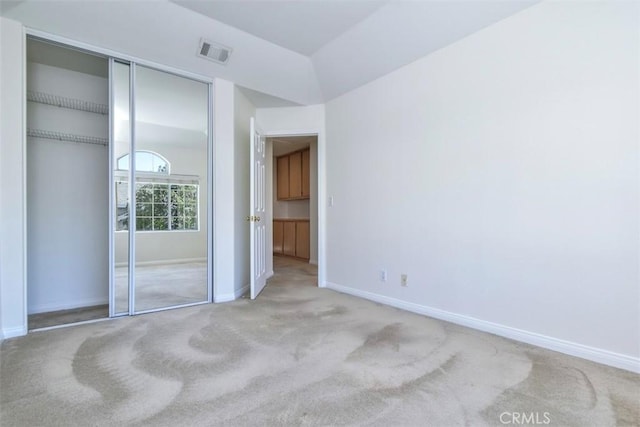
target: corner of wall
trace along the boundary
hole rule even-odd
[[[0,138],[1,144],[0,165],[0,320],[2,339],[27,334],[26,299],[26,220],[25,143],[24,99],[25,87],[25,35],[22,23],[0,17],[0,112]]]
[[[235,206],[234,145],[234,83],[217,77],[214,81],[214,169],[214,213],[213,271],[214,277],[214,301],[219,302],[234,292],[234,273],[235,241],[234,230]]]
[[[250,240],[249,229],[244,218],[249,214],[250,204],[249,196],[250,176],[249,170],[250,156],[250,118],[255,116],[255,107],[243,93],[235,86],[234,91],[234,188],[235,193],[234,218],[235,251],[234,264],[234,290],[237,299],[239,291],[241,296],[245,291],[246,284],[250,279]]]

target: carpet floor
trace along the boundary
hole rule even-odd
[[[193,303],[206,302],[208,297],[207,290],[207,262],[190,262],[144,266],[137,266],[135,276],[135,312]],[[128,286],[128,270],[124,267],[116,267],[115,272],[115,313],[127,313],[129,309]]]
[[[337,426],[495,426],[523,424],[522,419],[555,426],[609,426],[640,425],[640,375],[627,372],[315,287],[316,274],[309,265],[286,260],[257,300],[242,299],[224,304],[203,305],[46,331],[4,341],[0,349],[0,426],[105,426],[109,425],[170,426]]]
[[[207,292],[207,264],[203,262],[190,262],[188,263],[177,263],[148,266],[138,266],[136,270],[136,298],[135,311],[142,311],[206,301],[208,297]],[[30,330],[105,318],[109,318],[109,305],[99,305],[49,312],[30,314],[28,318],[28,326]],[[128,281],[128,268],[118,267],[115,270],[115,310],[116,314],[128,313],[129,308]]]

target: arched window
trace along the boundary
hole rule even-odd
[[[153,151],[136,151],[135,164],[136,173],[143,172],[136,178],[135,187],[136,213],[136,231],[199,231],[199,177],[187,175],[170,175],[170,161]],[[116,186],[116,198],[117,216],[116,231],[129,230],[129,195],[128,174],[130,158],[128,153],[117,159]]]
[[[170,175],[170,162],[162,156],[154,152],[148,151],[141,150],[136,151],[135,160],[135,168],[137,172],[148,172]],[[117,170],[129,170],[129,165],[130,161],[129,157],[129,153],[128,153],[117,159]]]

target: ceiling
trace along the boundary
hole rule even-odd
[[[234,82],[257,107],[275,107],[324,103],[451,44],[535,4],[538,0],[195,0],[168,0],[115,2],[107,0],[95,0],[82,2],[58,0],[49,2],[33,0],[13,1],[0,1],[0,12],[3,16],[20,21],[27,27],[207,77],[216,77]],[[229,62],[223,66],[196,56],[199,40],[203,37],[233,48]]]
[[[327,1],[309,0],[248,0],[240,1],[218,0],[171,0],[177,4],[232,26],[293,51],[309,56],[331,41],[347,31],[381,7],[387,1],[379,0],[342,1],[331,0]]]
[[[317,135],[307,135],[305,136],[274,137],[267,138],[267,140],[271,142],[273,146],[273,156],[275,157],[306,148],[310,146],[313,143],[317,141]]]
[[[432,0],[248,0],[240,1],[218,0],[172,0],[174,3],[308,57],[312,62],[324,101],[330,100],[462,38],[534,4],[533,0]],[[273,106],[255,99],[248,95],[257,106]]]

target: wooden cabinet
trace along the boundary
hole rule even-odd
[[[310,148],[306,149],[278,157],[276,162],[277,172],[277,200],[289,200],[308,199],[310,196]]]
[[[303,219],[274,219],[273,224],[273,253],[295,257],[308,260],[310,256],[310,231],[309,220]]]
[[[301,191],[303,197],[308,198],[310,197],[310,151],[311,150],[307,149],[302,152],[302,166],[301,164],[302,172],[301,181],[302,187]]]
[[[308,221],[296,221],[296,249],[295,256],[300,258],[309,259],[310,255],[310,226]]]
[[[283,255],[296,256],[296,222],[286,221],[283,224]]]
[[[297,152],[289,154],[289,198],[295,198],[302,197],[302,156],[301,152]]]
[[[274,220],[273,225],[273,253],[283,253],[284,228],[283,227],[284,223],[282,221],[278,221]]]
[[[289,178],[289,156],[283,156],[277,158],[277,164],[276,162],[277,172],[277,196],[278,200],[285,200],[289,198],[290,191]]]

